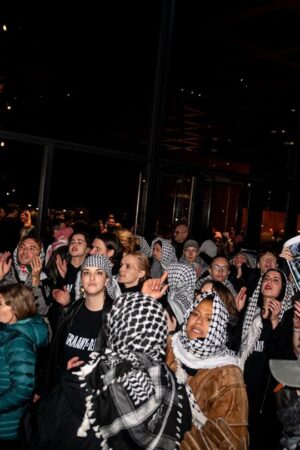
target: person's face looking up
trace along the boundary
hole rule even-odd
[[[188,319],[187,324],[187,337],[190,339],[206,338],[208,334],[209,329],[212,319],[213,308],[213,304],[212,300],[205,299],[201,301],[198,305],[191,313]]]
[[[40,253],[40,248],[38,244],[32,239],[28,238],[19,244],[17,252],[17,256],[19,264],[24,265],[30,265],[34,257],[38,256]]]
[[[268,269],[273,269],[277,267],[277,260],[276,256],[269,252],[267,253],[266,253],[259,258],[259,261],[258,266],[261,272],[261,274],[265,273]]]

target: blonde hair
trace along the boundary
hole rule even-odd
[[[114,232],[119,239],[123,252],[123,253],[128,254],[133,252],[137,250],[138,246],[138,241],[137,239],[130,230],[124,228],[117,230]]]
[[[125,255],[124,256],[124,257],[129,256],[133,256],[135,259],[136,260],[139,271],[144,271],[145,273],[144,277],[143,277],[138,281],[141,283],[143,283],[150,275],[150,263],[148,258],[145,254],[138,252],[132,252]]]

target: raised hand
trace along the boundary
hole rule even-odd
[[[171,317],[169,313],[166,310],[165,313],[167,317],[167,322],[168,332],[172,332],[176,330],[177,325],[177,321],[175,317]]]
[[[292,254],[290,249],[287,247],[286,247],[282,249],[282,251],[279,256],[286,259],[288,261],[292,261],[294,258]]]
[[[39,284],[40,280],[40,276],[42,269],[42,261],[40,257],[41,256],[36,256],[32,258],[32,262],[30,264],[31,268],[32,280],[32,284],[33,286],[37,286]]]
[[[298,301],[295,301],[294,306],[293,325],[295,329],[296,328],[300,330],[300,300],[296,300]]]
[[[66,306],[70,303],[71,299],[71,297],[69,291],[68,291],[66,286],[64,286],[63,289],[54,289],[52,292],[53,298],[60,304],[64,306]]]
[[[270,312],[270,321],[271,319],[273,329],[278,325],[279,321],[279,315],[282,307],[282,303],[280,301],[273,299],[269,301],[268,308]]]
[[[168,288],[168,285],[164,283],[168,275],[168,272],[166,272],[159,278],[151,278],[145,281],[141,290],[142,294],[148,295],[155,299],[160,299],[166,292]]]
[[[235,297],[235,302],[237,311],[239,312],[244,308],[247,296],[247,288],[243,286]]]
[[[81,360],[78,356],[74,356],[76,357],[72,357],[69,361],[68,359],[67,366],[67,370],[75,368],[85,363],[83,362],[85,361]]]
[[[56,260],[56,265],[59,272],[62,278],[65,278],[67,271],[67,261],[64,259],[58,254],[57,253]]]
[[[3,279],[7,274],[9,271],[11,267],[12,261],[10,252],[4,252],[0,257],[0,280],[4,280]]]

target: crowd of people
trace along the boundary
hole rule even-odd
[[[117,223],[113,215],[93,226],[81,220],[71,222],[62,217],[49,221],[48,235],[41,241],[28,214],[23,210],[23,219],[13,214],[0,220],[0,447],[9,450],[133,449],[232,450],[275,450],[300,448],[300,428],[295,416],[300,418],[300,364],[300,294],[291,270],[292,253],[280,243],[257,249],[248,249],[240,236],[236,241],[218,232],[201,239],[191,235],[187,223],[176,223],[171,235],[158,234],[150,241]]]

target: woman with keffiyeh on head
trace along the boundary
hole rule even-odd
[[[186,432],[180,446],[181,450],[213,450],[217,449],[246,450],[248,446],[248,433],[247,428],[248,406],[246,390],[241,370],[238,365],[238,359],[226,346],[229,315],[225,306],[216,293],[201,294],[187,312],[182,329],[169,340],[167,352],[167,364],[175,373],[178,380],[185,383],[192,412],[192,426],[190,431]]]
[[[78,436],[85,437],[91,428],[99,439],[99,447],[125,450],[154,449],[177,450],[185,431],[190,428],[190,410],[186,393],[183,385],[178,383],[164,361],[167,333],[167,320],[162,307],[154,298],[138,293],[123,294],[115,301],[108,317],[107,326],[107,347],[102,357],[97,353],[92,354],[89,364],[82,367],[78,374],[87,393],[85,417],[78,431]]]
[[[252,296],[249,301],[242,326],[241,344],[239,354],[247,388],[249,403],[249,422],[250,444],[251,450],[262,449],[276,449],[279,443],[280,433],[280,424],[276,416],[275,396],[273,390],[277,383],[270,373],[269,364],[269,359],[291,359],[295,358],[293,351],[293,311],[291,298],[293,294],[293,288],[286,278],[285,273],[278,269],[272,267],[263,274]]]
[[[162,276],[164,271],[168,270],[170,265],[174,263],[178,262],[176,255],[175,249],[172,244],[169,240],[158,237],[153,240],[151,244],[151,248],[153,259],[150,274],[152,278],[158,278]]]
[[[174,315],[177,322],[177,329],[182,326],[186,312],[191,306],[193,304],[196,278],[196,273],[193,267],[182,263],[172,263],[168,269],[168,285],[167,304],[171,308],[171,312],[167,306],[167,309],[171,316]]]

